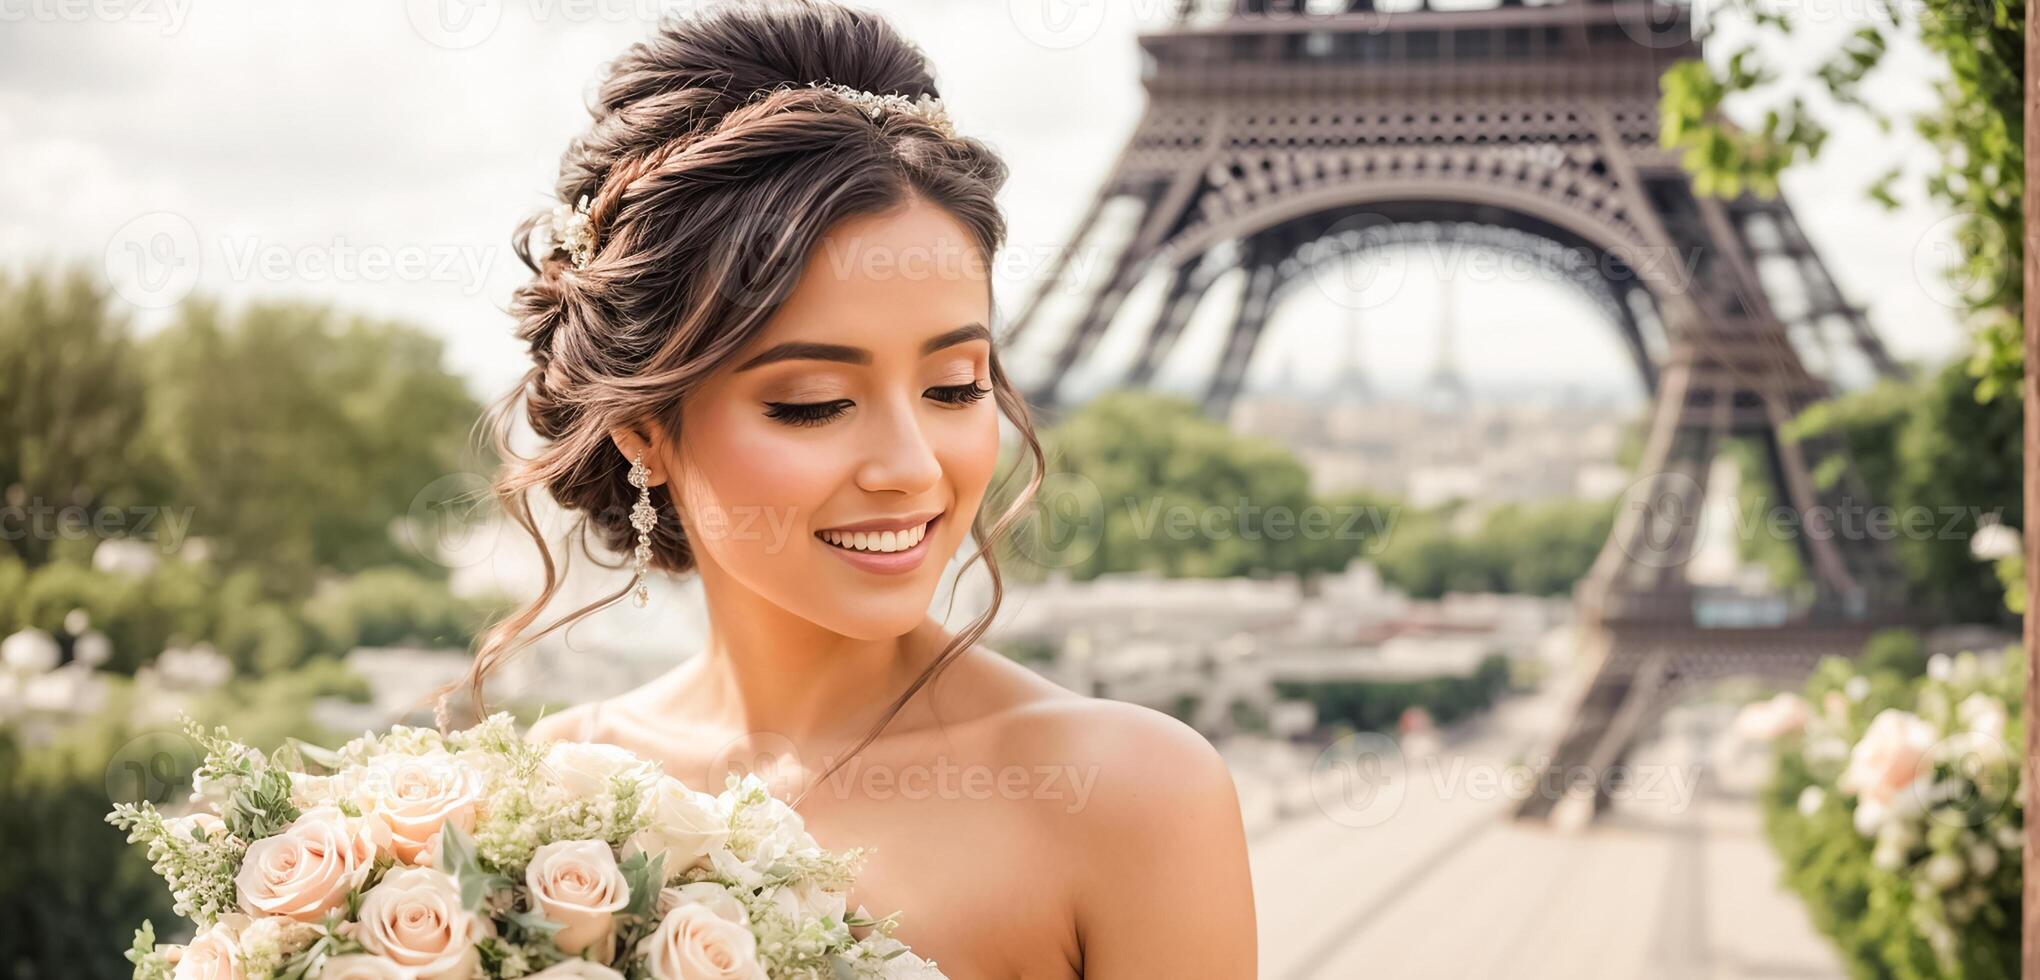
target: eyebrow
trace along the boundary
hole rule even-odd
[[[745,361],[734,370],[740,372],[779,361],[799,359],[831,361],[869,366],[873,360],[872,354],[865,349],[847,345],[794,341],[776,345]],[[931,338],[921,345],[920,354],[926,356],[949,347],[976,340],[991,341],[990,331],[982,324],[973,322]]]

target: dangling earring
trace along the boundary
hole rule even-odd
[[[650,599],[645,579],[651,551],[650,531],[656,524],[656,512],[651,502],[649,488],[650,471],[643,463],[643,450],[639,449],[628,475],[629,482],[639,490],[639,496],[631,512],[631,524],[638,531],[634,555],[636,580],[634,606],[644,608]]]

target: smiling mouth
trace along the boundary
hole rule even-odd
[[[877,531],[839,531],[825,530],[816,532],[816,537],[833,547],[852,552],[872,554],[886,554],[910,551],[923,541],[938,516],[919,525],[901,530]]]

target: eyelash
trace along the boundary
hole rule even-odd
[[[777,421],[794,426],[814,426],[824,424],[840,416],[852,402],[846,398],[831,401],[810,403],[767,402],[767,416]],[[940,403],[959,407],[973,403],[989,395],[992,390],[989,385],[983,386],[973,382],[965,385],[944,386],[927,389],[931,396]]]

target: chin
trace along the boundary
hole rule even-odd
[[[896,638],[912,631],[926,618],[931,595],[922,595],[916,590],[914,596],[890,596],[859,604],[856,608],[832,610],[812,620],[838,634],[855,639],[871,641]]]

